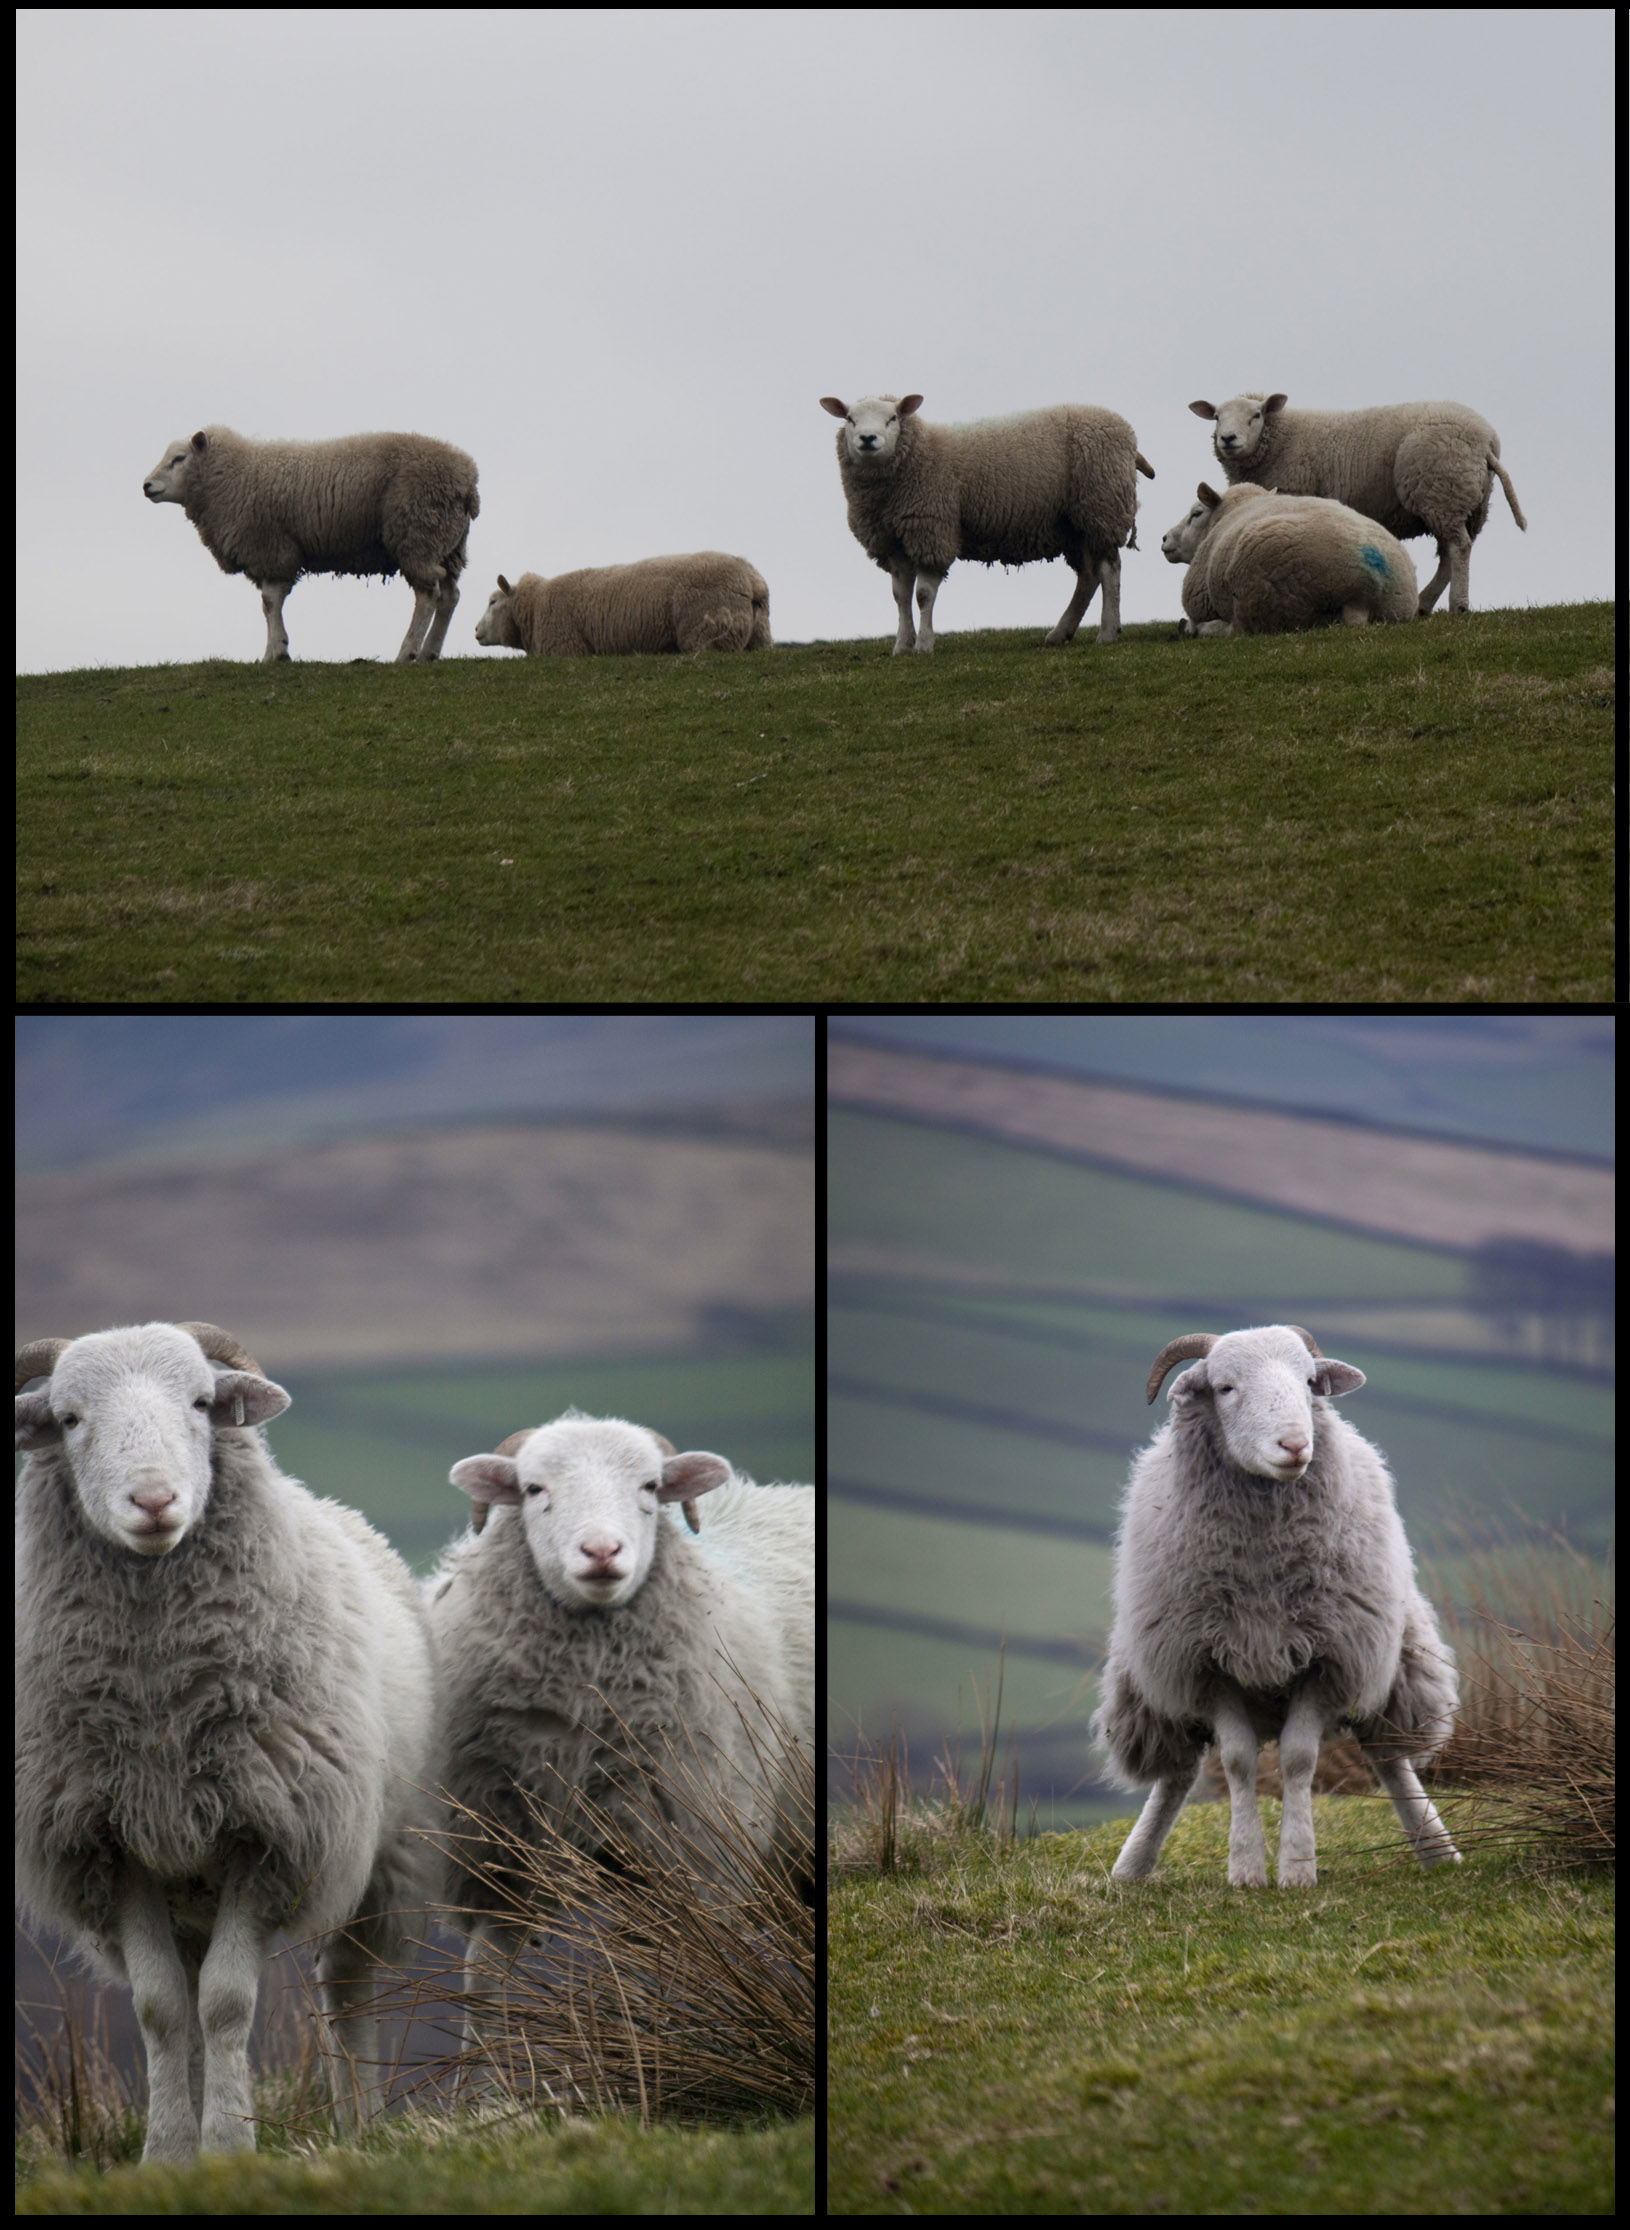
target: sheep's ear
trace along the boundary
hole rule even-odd
[[[1191,1398],[1209,1390],[1209,1382],[1206,1359],[1202,1358],[1171,1379],[1167,1388],[1168,1402],[1175,1405],[1179,1400]]]
[[[513,594],[511,585],[503,575],[499,574],[496,579],[499,591],[506,595]]]
[[[48,1387],[42,1387],[16,1397],[16,1449],[23,1450],[60,1442],[62,1430],[51,1413]]]
[[[1314,1382],[1318,1391],[1329,1396],[1339,1396],[1360,1388],[1366,1382],[1364,1373],[1356,1368],[1334,1359],[1320,1358],[1315,1361]]]
[[[1210,402],[1202,400],[1195,400],[1189,406],[1191,412],[1205,419],[1214,420],[1217,415],[1216,409]]]
[[[836,417],[847,418],[849,414],[847,405],[835,397],[822,397],[820,401],[822,409]]]
[[[259,1425],[280,1414],[291,1406],[291,1397],[282,1387],[253,1372],[235,1371],[216,1371],[215,1392],[210,1411],[211,1423],[216,1426]]]
[[[1264,405],[1265,414],[1272,415],[1283,409],[1288,399],[1284,393],[1275,393],[1267,398]]]
[[[912,394],[902,399],[898,406],[898,415],[903,418],[917,412],[920,408],[924,399],[921,394]]]
[[[725,1483],[732,1475],[731,1466],[725,1459],[705,1451],[693,1451],[675,1455],[665,1460],[658,1486],[658,1501],[691,1501]]]
[[[191,439],[191,446],[194,451],[201,454],[207,447],[207,437],[203,429],[195,432]]]
[[[1216,509],[1222,498],[1204,482],[1197,486],[1197,495],[1200,501],[1209,509]]]
[[[520,1504],[523,1498],[516,1464],[509,1458],[491,1454],[482,1454],[459,1460],[452,1468],[449,1481],[479,1504]]]

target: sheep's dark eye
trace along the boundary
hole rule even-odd
[[[63,1428],[70,1428],[77,1425],[80,1420],[77,1413],[67,1413],[60,1421]]]
[[[527,1496],[534,1497],[544,1492],[541,1484],[528,1484],[524,1490]]]
[[[196,1409],[207,1411],[211,1405],[209,1399],[205,1397],[198,1397],[195,1401],[193,1405]]]

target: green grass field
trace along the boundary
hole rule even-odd
[[[1610,1876],[1532,1877],[1507,1859],[1469,1852],[1462,1867],[1418,1871],[1382,1799],[1328,1796],[1314,1801],[1321,1878],[1315,1891],[1231,1891],[1226,1884],[1227,1805],[1194,1805],[1183,1813],[1152,1881],[1117,1885],[1108,1876],[1127,1823],[1023,1843],[1002,1857],[964,1837],[929,1875],[840,1877],[832,1892],[829,1927],[829,2204],[832,2214],[1354,2215],[1611,2213],[1613,2209],[1613,1915]],[[1273,1847],[1279,1805],[1267,1801],[1263,1821]]]
[[[212,664],[28,676],[19,682],[20,1002],[675,1000],[1544,1001],[1612,999],[1613,616],[1607,603],[1241,641],[1185,643],[1168,623],[1131,627],[1114,648],[1042,652],[1037,631],[949,635],[930,659],[892,659],[885,640],[790,647],[752,658],[450,661],[438,667]]]

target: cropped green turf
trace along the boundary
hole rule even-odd
[[[1042,651],[1039,630],[946,635],[931,659],[891,658],[886,640],[787,647],[749,657],[451,660],[436,667],[211,664],[29,676],[19,681],[20,1002],[725,1000],[1602,1002],[1612,998],[1613,616],[1606,602],[1224,642],[1179,641],[1168,623],[1127,628],[1118,646]]]
[[[1026,1842],[999,1856],[968,1837],[932,1875],[836,1877],[829,1902],[829,2207],[832,2214],[1583,2214],[1613,2212],[1613,1914],[1611,1877],[1579,1872],[1541,1880],[1485,1853],[1425,1874],[1406,1858],[1390,1806],[1372,1797],[1315,1799],[1320,1879],[1315,1891],[1231,1891],[1226,1882],[1227,1805],[1197,1804],[1181,1815],[1154,1880],[1118,1885],[1108,1875],[1128,1823]],[[1280,1806],[1263,1803],[1270,1851]]]

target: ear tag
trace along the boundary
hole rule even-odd
[[[244,1423],[244,1403],[241,1391],[235,1397],[235,1422],[240,1428]]]

